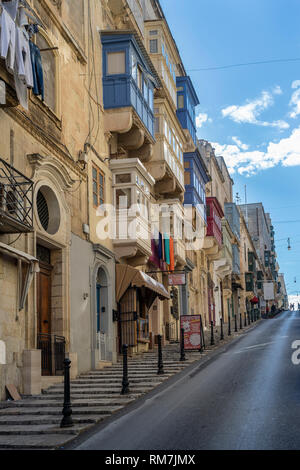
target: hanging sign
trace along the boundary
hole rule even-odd
[[[274,300],[275,296],[274,295],[274,283],[272,282],[265,282],[264,285],[264,299],[265,301],[270,300]]]
[[[179,273],[181,274],[175,273],[177,274],[169,274],[168,277],[168,282],[169,286],[176,286],[185,285],[186,283],[186,277],[185,273]]]
[[[200,350],[202,346],[201,337],[201,315],[187,315],[185,316],[181,316],[181,329],[184,329],[184,350]]]

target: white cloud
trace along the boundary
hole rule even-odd
[[[246,104],[241,106],[233,105],[223,109],[222,112],[223,117],[228,117],[234,121],[238,123],[246,123],[253,124],[265,127],[273,127],[278,128],[282,130],[289,128],[289,124],[282,120],[272,122],[260,121],[258,118],[263,112],[274,104],[273,94],[277,95],[282,93],[281,87],[276,86],[271,93],[267,91],[263,91],[259,97],[252,101],[247,100]]]
[[[292,89],[296,90],[293,93],[289,104],[292,109],[293,110],[289,113],[289,117],[293,118],[293,119],[297,117],[300,113],[300,80],[297,80],[292,83]]]
[[[274,87],[273,90],[273,94],[278,95],[284,94],[283,93],[283,92],[280,86],[278,85]]]
[[[197,117],[196,118],[196,126],[197,128],[201,128],[202,127],[204,123],[208,122],[212,122],[212,119],[207,117],[209,116],[205,113],[199,113]]]
[[[232,138],[233,141],[240,149],[245,151],[248,150],[249,146],[245,144],[243,144],[239,138],[234,136]]]
[[[237,145],[221,145],[217,143],[212,143],[212,145],[215,149],[216,155],[223,155],[231,175],[237,172],[242,175],[249,176],[256,174],[259,171],[265,170],[280,165],[285,167],[300,166],[300,126],[291,133],[289,137],[282,139],[278,142],[270,142],[265,152],[256,150],[252,151],[244,151]]]

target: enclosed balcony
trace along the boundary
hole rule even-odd
[[[155,103],[155,134],[156,142],[153,151],[153,155],[150,162],[144,163],[147,169],[156,181],[155,188],[155,193],[158,198],[165,199],[172,199],[179,198],[183,203],[184,193],[184,179],[183,152],[185,137],[182,129],[174,113],[170,113],[170,108],[166,105],[166,101],[162,99],[156,98]]]
[[[33,182],[20,172],[10,165],[5,160],[0,159],[0,233],[25,233],[33,231]]]
[[[149,174],[139,159],[110,160],[110,166],[113,176],[113,199],[115,211],[114,217],[115,229],[113,240],[116,256],[121,260],[132,266],[139,266],[145,264],[151,254],[151,232],[150,219],[151,215],[150,200],[150,193],[155,181]]]
[[[185,153],[184,156],[185,178],[185,196],[184,203],[194,206],[198,205],[204,207],[204,215],[205,221],[207,220],[206,213],[206,202],[205,185],[209,182],[210,178],[208,175],[206,168],[202,160],[202,158],[198,149],[196,149],[195,152]]]
[[[197,141],[196,130],[196,118],[195,109],[198,104],[199,106],[199,100],[196,93],[191,80],[187,75],[182,77],[176,77],[177,91],[177,116],[183,128],[190,137],[192,143],[196,145]]]
[[[237,244],[233,244],[232,247],[233,263],[232,268],[232,272],[233,276],[237,277],[240,276],[240,252],[239,247]]]
[[[155,142],[154,135],[154,116],[153,112],[154,96],[154,91],[159,85],[159,79],[143,44],[137,35],[131,32],[110,31],[101,33],[101,37],[103,49],[103,102],[105,111],[104,120],[104,129],[107,134],[111,134],[111,154],[122,154],[126,157],[138,158],[143,161],[150,161],[153,151],[152,147]]]
[[[254,292],[254,277],[253,273],[245,273],[245,280],[246,292]]]
[[[270,265],[271,252],[267,250],[265,250],[264,253],[264,257],[265,267],[269,267]]]
[[[224,206],[224,210],[225,216],[231,228],[231,229],[235,236],[238,241],[240,240],[240,215],[237,207],[235,203],[225,203]]]
[[[204,249],[206,249],[208,254],[217,254],[222,246],[222,219],[224,216],[221,206],[217,198],[213,197],[208,197],[210,198],[206,198],[207,212],[207,229],[205,241]]]
[[[174,249],[174,254],[175,268],[179,269],[184,267],[186,263],[186,248],[184,238],[184,209],[179,199],[170,199],[168,200],[164,200],[159,206],[160,213],[159,226],[161,232],[169,235],[173,239]]]

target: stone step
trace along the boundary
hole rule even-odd
[[[88,390],[89,389],[95,389],[100,390],[107,389],[111,390],[112,386],[122,386],[122,381],[117,381],[113,384],[104,382],[97,382],[93,380],[91,384],[73,384],[72,382],[70,389],[72,395],[72,391],[76,392],[80,389]],[[163,379],[159,379],[154,381],[146,381],[148,382],[141,381],[136,384],[134,384],[134,388],[141,387],[152,387],[161,383],[165,380]],[[64,386],[56,385],[46,390],[42,394],[50,394],[54,392],[64,391]],[[131,384],[135,383],[130,381]]]
[[[94,388],[86,389],[82,388],[77,390],[72,390],[71,388],[71,400],[79,396],[89,395],[101,395],[105,394],[109,390],[110,393],[115,394],[120,394],[122,388],[121,386],[119,387],[114,389],[108,388],[110,389],[106,390],[102,388]],[[152,389],[155,385],[151,386],[149,385],[145,385],[147,386],[139,387],[131,387],[129,388],[133,391],[145,392]],[[55,395],[61,396],[63,399],[63,389],[60,394],[58,390],[48,390],[44,392],[44,396],[48,396]]]
[[[33,416],[37,418],[40,416],[58,416],[62,417],[62,406],[58,406],[56,402],[55,406],[39,407],[29,408],[23,409],[22,407],[6,410],[6,413],[0,413],[0,418],[1,422],[7,417],[14,417],[18,416],[18,419]],[[93,415],[97,416],[97,419],[103,416],[111,415],[113,413],[123,408],[124,403],[120,403],[119,406],[108,406],[104,404],[103,406],[89,406],[75,407],[74,408],[72,404],[72,416],[75,416],[77,418],[82,418],[87,415]]]
[[[100,406],[117,406],[117,404],[123,406],[131,402],[140,397],[143,393],[135,394],[131,393],[125,396],[121,395],[116,400],[112,399],[111,395],[105,396],[101,395],[101,398],[97,397],[92,398],[88,398],[85,396],[81,399],[76,398],[71,401],[72,409],[77,407]],[[48,407],[63,407],[63,397],[60,393],[59,395],[45,396],[47,395],[36,397],[34,400],[30,400],[15,402],[13,406],[20,408],[27,407],[25,408]]]
[[[122,370],[121,368],[119,369],[107,371],[93,371],[87,374],[82,375],[81,374],[79,378],[95,377],[98,376],[104,377],[108,377],[112,375],[121,376],[123,376]],[[148,376],[152,374],[157,376],[158,367],[150,369],[144,370],[146,369],[137,370],[136,368],[132,368],[128,367],[128,374],[130,374],[133,376],[140,375],[144,376]],[[166,374],[174,374],[182,370],[187,366],[183,366],[174,368],[169,368],[164,366],[164,371],[165,369]]]
[[[74,435],[71,435],[66,433],[62,434],[61,433],[57,435],[53,434],[52,435],[48,435],[46,440],[44,435],[15,435],[1,436],[0,445],[0,449],[22,450],[35,449],[39,450],[39,449],[43,450],[52,449],[68,442],[74,439]]]
[[[2,426],[22,426],[45,425],[60,425],[63,416],[61,412],[56,415],[48,415],[38,416],[34,415],[30,416],[0,416],[0,433],[2,429],[3,430]],[[92,418],[85,415],[81,416],[82,415],[72,416],[74,424],[92,424],[98,422],[97,418]],[[103,419],[105,417],[102,415]],[[99,420],[102,418],[100,416]]]
[[[59,425],[29,425],[19,426],[9,425],[5,427],[5,429],[0,426],[0,436],[17,435],[36,435],[45,434],[43,435],[52,434],[57,434],[55,435],[64,434],[70,434],[75,435],[79,433],[82,429],[86,429],[93,424],[87,425],[83,425],[77,424],[72,427],[68,428],[60,428]],[[0,442],[1,444],[2,439],[1,437]]]
[[[71,387],[73,387],[81,384],[84,385],[92,384],[113,383],[120,383],[120,379],[122,382],[122,378],[121,376],[117,376],[117,377],[102,378],[98,377],[94,379],[81,379],[73,380],[71,383]],[[164,374],[164,376],[153,375],[153,377],[145,376],[147,377],[134,378],[130,378],[130,382],[133,383],[148,382],[159,383],[162,379],[157,377],[169,377],[169,375]],[[51,390],[52,389],[58,386],[56,385],[51,387]]]

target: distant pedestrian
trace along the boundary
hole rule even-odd
[[[274,316],[276,312],[276,307],[274,303],[271,308],[271,315]]]

